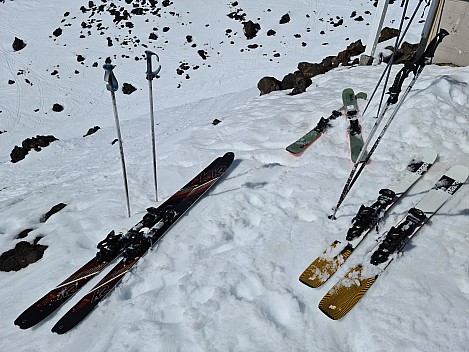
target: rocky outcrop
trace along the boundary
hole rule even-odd
[[[36,137],[28,138],[23,141],[21,146],[15,146],[10,154],[12,164],[24,159],[25,157],[31,150],[40,151],[45,147],[49,146],[51,142],[58,140],[57,138],[51,135],[41,136],[37,135]]]
[[[17,271],[37,261],[43,257],[44,251],[49,247],[42,245],[36,243],[41,239],[39,238],[32,243],[22,241],[16,244],[15,248],[1,254],[0,259],[0,271]]]

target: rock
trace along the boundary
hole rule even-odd
[[[290,73],[285,76],[284,77],[281,82],[281,90],[292,89],[295,85],[297,78],[297,77],[294,73]]]
[[[62,30],[60,27],[58,28],[57,29],[53,31],[53,35],[56,37],[60,37],[58,36],[62,35]]]
[[[82,136],[85,137],[93,134],[97,132],[100,128],[99,126],[95,126],[91,128],[90,128],[85,135]]]
[[[24,41],[16,37],[12,45],[14,51],[18,51],[23,49],[26,45],[26,43],[24,43]]]
[[[43,223],[47,221],[51,216],[63,209],[67,205],[64,203],[58,203],[58,204],[54,206],[45,214],[41,217],[40,222]]]
[[[397,36],[399,32],[398,29],[391,28],[387,27],[386,27],[381,30],[380,36],[378,40],[378,43],[384,42]]]
[[[20,239],[24,238],[28,236],[29,232],[33,231],[33,229],[26,229],[22,231],[16,236],[16,239]]]
[[[281,82],[275,78],[273,77],[264,77],[258,82],[257,86],[260,91],[260,95],[268,94],[269,93],[273,91],[280,90],[281,86]]]
[[[398,50],[394,59],[394,64],[401,64],[406,62],[407,61],[413,61],[415,58],[415,54],[419,45],[420,44],[411,44],[407,42],[404,42]]]
[[[300,94],[305,92],[307,87],[309,87],[312,83],[312,82],[311,78],[307,77],[299,76],[301,77],[297,77],[295,84],[291,93],[289,94],[291,95],[295,95]]]
[[[41,136],[37,135],[36,137],[28,138],[23,141],[21,147],[15,146],[10,154],[12,164],[15,163],[25,158],[29,151],[33,149],[36,151],[40,151],[43,147],[47,147],[51,142],[58,140],[57,138],[51,135],[45,136]]]
[[[298,65],[298,70],[301,72],[302,76],[306,77],[311,78],[317,75],[322,74],[326,72],[326,70],[323,65],[319,64],[321,63],[316,63],[300,62]]]
[[[132,85],[128,83],[123,83],[122,90],[123,94],[129,95],[136,91],[137,89]]]
[[[197,52],[202,59],[205,60],[207,59],[207,52],[203,50],[198,50]]]
[[[53,111],[56,112],[60,112],[64,110],[64,108],[61,104],[55,103],[52,108]]]
[[[261,28],[259,24],[257,23],[255,23],[250,20],[248,21],[243,23],[243,27],[244,35],[245,35],[247,39],[253,39],[255,36],[256,38],[257,33]]]
[[[37,261],[43,257],[44,251],[49,247],[42,245],[38,245],[39,238],[32,244],[25,241],[22,241],[16,244],[15,248],[1,254],[0,259],[0,271],[17,271],[28,266],[28,265]]]
[[[280,20],[279,23],[280,24],[285,24],[290,22],[290,17],[288,13],[284,15],[283,15]]]

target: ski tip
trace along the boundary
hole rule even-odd
[[[60,320],[52,327],[51,332],[55,333],[60,335],[65,333],[72,329],[75,326],[64,325]]]
[[[232,161],[234,160],[235,154],[232,152],[228,152],[224,154],[223,158],[228,159]]]
[[[30,324],[27,319],[23,319],[20,317],[19,317],[14,321],[14,325],[18,326],[20,329],[24,330],[29,328],[33,326],[35,324]]]
[[[359,99],[366,100],[367,98],[367,93],[363,92],[358,92],[360,93],[357,93],[355,97],[357,98],[355,99]]]
[[[445,175],[450,177],[455,180],[462,183],[466,182],[466,181],[469,176],[469,170],[466,166],[462,165],[456,165],[452,167],[446,172],[445,171]]]
[[[419,153],[422,160],[423,161],[427,163],[433,164],[436,160],[438,155],[436,150],[431,148],[426,148]]]

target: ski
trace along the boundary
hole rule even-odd
[[[366,257],[365,261],[349,270],[347,274],[334,285],[319,303],[319,309],[330,318],[336,320],[342,318],[350,311],[369,289],[372,285],[404,248],[407,244],[423,226],[463,184],[469,176],[469,169],[461,165],[456,165],[447,171],[439,180],[432,189],[427,192],[417,205],[409,210],[407,214],[397,225],[393,227],[383,236],[381,241],[374,247]]]
[[[336,240],[316,259],[310,264],[300,276],[299,280],[306,285],[315,288],[320,286],[326,282],[338,269],[346,260],[363,240],[371,230],[377,226],[379,222],[391,208],[412,186],[419,178],[423,176],[436,160],[437,154],[435,150],[431,149],[426,149],[421,151],[419,156],[413,159],[399,177],[396,184],[387,189],[381,189],[377,200],[370,206],[361,205],[357,214],[352,220],[352,225],[348,230],[345,240]]]
[[[110,232],[105,239],[98,244],[98,250],[95,256],[65,280],[24,311],[13,323],[23,329],[29,328],[40,322],[51,314],[69,299],[80,289],[101,272],[112,262],[122,254],[127,240],[144,229],[152,227],[159,221],[165,209],[175,207],[187,196],[195,189],[201,179],[206,175],[211,174],[218,166],[223,159],[219,156],[199,174],[172,196],[169,198],[157,208],[151,207],[147,209],[147,212],[142,219],[125,234],[120,233]]]
[[[358,119],[358,106],[357,99],[360,97],[354,93],[353,89],[349,88],[345,88],[342,93],[342,98],[344,109],[345,114],[347,119],[350,123],[348,134],[349,136],[349,140],[351,156],[351,160],[355,163],[357,160],[364,143],[361,131],[361,126]],[[358,93],[362,95],[362,99],[366,99],[366,93]],[[361,161],[366,161],[367,157],[366,152]]]
[[[51,331],[61,334],[65,333],[82,321],[115,286],[117,286],[124,276],[165,234],[176,221],[209,189],[220,179],[232,163],[234,158],[234,153],[227,153],[215,163],[211,169],[198,175],[189,185],[186,189],[186,194],[184,198],[174,206],[166,207],[160,217],[157,223],[147,231],[133,232],[127,241],[122,258],[101,281],[96,284],[88,293],[55,324]]]
[[[300,155],[303,151],[317,140],[323,134],[331,127],[330,121],[334,120],[343,114],[337,110],[333,110],[330,116],[326,118],[322,117],[320,119],[316,126],[302,137],[293,143],[286,147],[286,150],[295,155]]]

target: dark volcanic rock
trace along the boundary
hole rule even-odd
[[[58,140],[58,139],[51,135],[45,136],[41,136],[37,135],[36,137],[28,138],[23,141],[21,147],[15,146],[10,154],[12,164],[15,163],[25,158],[29,151],[33,149],[36,151],[40,151],[43,147],[47,147],[51,142]]]
[[[64,110],[64,108],[61,104],[55,103],[52,108],[53,111],[56,112],[60,112]]]
[[[258,84],[258,88],[261,92],[261,95],[269,93],[272,91],[280,89],[287,89],[294,88],[290,95],[295,95],[304,92],[308,86],[312,84],[311,78],[320,74],[323,74],[340,65],[349,65],[352,57],[363,53],[365,49],[360,40],[357,41],[351,44],[343,51],[336,56],[329,56],[325,58],[319,63],[300,62],[298,65],[298,71],[287,75],[284,78],[277,89],[278,80],[273,77],[265,77],[261,79]]]
[[[23,49],[26,45],[26,43],[22,40],[16,37],[12,45],[14,51],[18,51]]]
[[[47,221],[51,216],[63,209],[67,205],[64,203],[59,203],[54,206],[45,214],[41,217],[40,222],[43,223]]]
[[[401,64],[407,61],[413,61],[415,58],[415,54],[418,47],[418,44],[411,44],[405,41],[397,51],[395,55],[394,62],[392,63],[397,64]],[[387,63],[391,57],[387,57],[382,60]],[[391,46],[386,49],[393,50]]]
[[[260,91],[260,95],[268,94],[269,93],[273,91],[280,90],[281,86],[281,82],[275,78],[273,77],[264,77],[259,81],[257,86]]]
[[[30,232],[34,230],[32,229],[24,229],[26,230],[22,230],[16,237],[17,239],[21,239],[27,237],[29,233]]]
[[[378,40],[379,43],[386,41],[397,36],[399,32],[398,29],[391,28],[387,27],[386,27],[381,30],[380,36]]]
[[[99,126],[95,126],[91,128],[90,128],[85,135],[82,136],[85,137],[93,134],[97,132],[100,128]]]
[[[291,95],[295,95],[300,94],[306,91],[306,88],[310,86],[312,83],[312,82],[311,78],[307,77],[299,76],[301,77],[297,77],[295,84],[291,93],[289,94]]]
[[[290,22],[290,17],[288,13],[284,15],[283,15],[280,20],[279,23],[281,24],[285,24]]]
[[[62,35],[62,29],[60,28],[56,28],[58,29],[54,30],[53,35],[56,37],[60,37],[58,36]]]
[[[17,271],[28,266],[28,265],[37,261],[43,257],[44,251],[49,247],[37,244],[38,238],[33,244],[23,241],[16,244],[15,248],[1,254],[0,259],[0,271]]]
[[[281,82],[281,90],[292,89],[295,85],[297,78],[297,77],[294,73],[290,73],[285,76],[284,77]]]
[[[132,85],[128,83],[123,83],[122,90],[123,93],[129,95],[136,91],[137,89]]]
[[[201,49],[202,50],[198,50],[197,52],[202,59],[205,60],[207,59],[207,52]]]
[[[257,33],[261,28],[259,24],[257,23],[255,23],[250,20],[248,21],[243,23],[243,30],[245,35],[247,39],[253,39],[255,36],[256,38]]]

